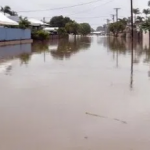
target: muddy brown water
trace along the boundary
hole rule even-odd
[[[149,150],[150,146],[150,55],[149,45],[138,42],[134,43],[133,61],[131,61],[131,45],[130,40],[125,40],[102,37],[93,36],[89,37],[71,37],[67,40],[53,41],[21,45],[10,46],[4,47],[0,47],[0,150],[91,150]]]

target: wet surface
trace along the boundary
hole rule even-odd
[[[54,40],[49,42],[45,42],[13,46],[4,47],[0,47],[0,149],[3,150],[68,150],[144,150],[149,150],[150,144],[150,132],[149,128],[150,124],[150,51],[149,46],[138,42],[134,43],[133,61],[131,61],[131,42],[125,40],[94,36],[92,37],[77,37],[76,40],[73,36],[68,40]]]

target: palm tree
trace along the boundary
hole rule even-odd
[[[6,7],[1,7],[1,10],[4,14],[4,16],[6,12],[7,13],[11,15],[11,11],[12,12],[10,7],[8,6],[4,6]]]
[[[146,16],[147,19],[147,15],[150,14],[150,9],[144,9],[143,12]]]
[[[23,18],[21,17],[18,19],[20,19],[19,23],[19,27],[23,29],[29,28],[30,27],[30,23],[27,18],[28,17]]]
[[[143,21],[144,17],[138,16],[137,17],[137,22],[139,23],[143,23],[144,19]]]
[[[126,26],[128,22],[128,19],[126,18],[122,18],[124,19],[119,19],[117,20],[121,22]]]
[[[140,12],[139,8],[135,8],[137,9],[133,9],[133,13],[135,16],[135,23],[136,21],[136,15],[139,14],[140,14]]]
[[[18,16],[17,12],[13,11],[11,11],[10,15],[13,16]]]

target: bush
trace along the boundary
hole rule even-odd
[[[49,33],[43,30],[36,30],[38,31],[33,31],[32,34],[32,39],[41,40],[45,40],[49,38]]]
[[[67,33],[66,29],[64,28],[59,28],[58,30],[58,34],[61,35],[66,35]]]

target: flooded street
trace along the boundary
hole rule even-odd
[[[58,41],[54,40],[49,42],[28,44],[3,47],[0,47],[0,150],[91,150],[149,150],[150,146],[150,55],[149,45],[138,42],[134,43],[133,61],[132,61],[130,40],[126,41],[119,39],[108,38],[106,37],[88,36],[90,37],[71,37],[68,39]]]

